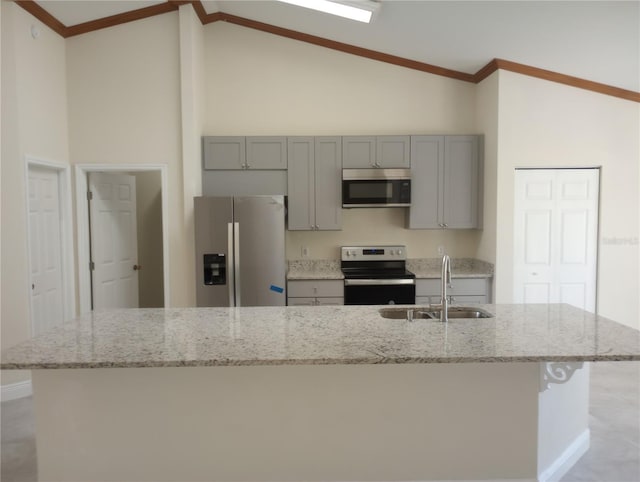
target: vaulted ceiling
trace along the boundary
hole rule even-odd
[[[501,59],[637,93],[640,89],[640,1],[429,1],[382,0],[379,11],[372,24],[364,24],[272,0],[162,1],[41,0],[34,2],[17,2],[33,13],[37,10],[54,24],[61,35],[70,36],[178,8],[183,3],[193,3],[203,23],[226,20],[297,38],[307,35],[313,39],[324,39],[339,46],[344,45],[394,59],[437,67],[471,77],[494,59]]]

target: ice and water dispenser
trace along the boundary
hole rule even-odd
[[[225,254],[204,254],[204,285],[222,285],[226,284],[226,274],[227,270],[226,263],[226,258]]]

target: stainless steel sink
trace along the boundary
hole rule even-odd
[[[402,319],[406,320],[425,319],[429,319],[440,320],[441,307],[437,306],[428,306],[426,307],[404,308],[383,308],[379,310],[380,315],[385,318],[392,319]],[[487,311],[476,307],[456,306],[448,307],[448,318],[455,318],[472,319],[477,318],[492,318],[494,315]]]

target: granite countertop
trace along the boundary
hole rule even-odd
[[[290,260],[288,265],[287,280],[344,279],[339,260]],[[483,261],[471,258],[453,258],[451,268],[452,278],[489,278],[493,276],[493,265]],[[407,269],[415,274],[417,279],[441,278],[441,258],[407,259]]]
[[[412,322],[381,318],[378,306],[315,306],[281,307],[139,309],[95,312],[65,323],[49,332],[2,352],[0,368],[11,369],[265,365],[496,362],[582,361],[640,360],[640,331],[566,305],[478,305],[496,315],[487,319],[452,319],[447,323],[431,320],[416,320]]]
[[[288,265],[287,280],[305,280],[328,279],[336,279],[340,280],[344,278],[340,265],[340,260],[289,260]]]

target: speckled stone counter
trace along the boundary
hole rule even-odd
[[[640,332],[567,305],[483,305],[496,317],[486,319],[416,320],[412,322],[382,318],[378,306],[324,306],[113,310],[86,315],[2,353],[2,369],[32,369],[39,478],[48,482],[76,480],[197,481],[272,481],[556,480],[589,448],[587,360],[640,360]],[[553,385],[547,376],[559,372]]]
[[[287,279],[292,280],[304,280],[327,279],[343,279],[344,277],[340,267],[340,260],[290,260],[288,266]]]
[[[287,279],[292,280],[336,279],[344,279],[343,274],[340,268],[340,260],[290,260],[288,266]],[[489,278],[493,276],[494,268],[492,264],[472,258],[453,258],[452,263],[452,278]],[[407,269],[416,274],[416,278],[440,278],[441,272],[441,258],[420,258],[407,260]]]
[[[452,319],[446,324],[431,320],[406,321],[382,318],[376,306],[347,306],[143,309],[97,312],[81,317],[38,337],[2,352],[1,369],[204,366],[420,363],[576,361],[640,360],[640,332],[609,320],[566,305],[481,305],[495,318],[479,319]]]
[[[451,270],[452,278],[490,278],[493,276],[494,268],[492,264],[481,260],[470,258],[451,258]],[[441,258],[422,258],[420,259],[411,259],[407,260],[407,269],[415,274],[417,278],[440,278],[442,261]]]

